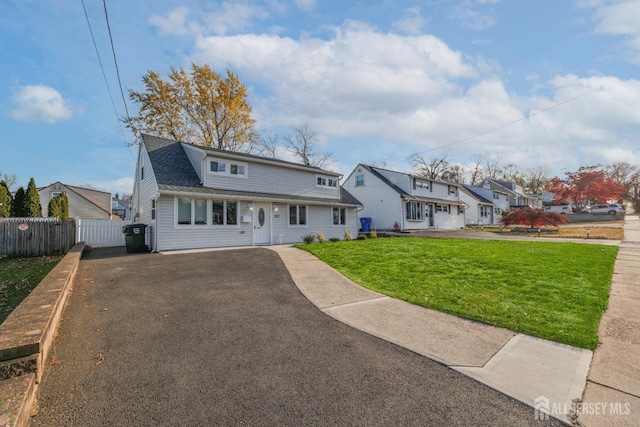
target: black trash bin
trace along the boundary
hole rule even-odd
[[[364,217],[360,218],[362,232],[370,232],[371,230],[371,224],[372,218],[368,217]]]
[[[148,252],[145,240],[145,230],[147,226],[144,224],[131,224],[123,227],[123,233],[125,234],[125,238],[127,253],[131,253]]]

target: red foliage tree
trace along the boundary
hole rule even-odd
[[[565,216],[559,213],[546,211],[542,209],[536,209],[527,207],[527,208],[513,210],[506,215],[502,217],[501,222],[505,225],[528,225],[532,228],[536,228],[546,226],[554,226],[554,227],[567,222]]]
[[[626,189],[609,176],[599,165],[593,166],[582,166],[575,172],[565,172],[565,178],[554,177],[546,187],[546,190],[554,194],[554,203],[574,203],[579,212],[588,201],[596,203],[604,203],[610,200],[620,200],[626,192]]]

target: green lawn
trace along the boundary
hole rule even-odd
[[[385,238],[359,241],[326,242],[300,246],[362,286],[408,302],[527,334],[587,349],[594,349],[598,342],[597,331],[602,314],[606,310],[614,262],[619,248],[612,246],[564,243],[451,239]]]
[[[56,257],[22,258],[4,258],[0,259],[0,323],[2,323],[9,315],[22,301],[53,268],[62,258],[61,255]]]

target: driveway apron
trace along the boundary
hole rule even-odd
[[[560,425],[555,421],[535,421],[532,409],[434,361],[340,323],[318,310],[299,292],[277,254],[265,248],[177,254],[126,254],[123,248],[90,250],[83,258],[51,354],[51,360],[41,385],[38,411],[31,421],[34,426],[150,425],[380,425],[489,426]]]

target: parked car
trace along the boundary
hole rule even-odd
[[[600,204],[583,208],[582,213],[601,214],[609,214],[613,215],[622,214],[623,210],[619,204]]]
[[[546,211],[554,212],[562,214],[572,214],[575,212],[574,211],[570,205],[557,205],[553,206],[549,206],[545,208]]]

